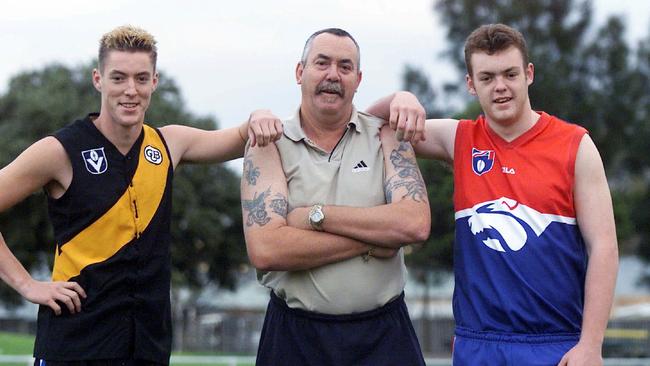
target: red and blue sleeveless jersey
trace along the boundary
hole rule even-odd
[[[502,334],[563,335],[579,334],[581,329],[587,259],[586,249],[577,224],[574,203],[574,182],[575,160],[580,142],[586,132],[584,128],[566,122],[542,112],[537,124],[516,139],[508,143],[490,129],[483,115],[475,121],[463,120],[459,122],[455,139],[454,162],[456,238],[454,252],[455,286],[453,305],[457,331]]]

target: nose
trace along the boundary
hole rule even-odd
[[[340,76],[338,66],[336,63],[332,63],[327,70],[327,74],[326,76],[328,81],[338,81],[340,80]]]
[[[495,87],[495,91],[500,92],[506,91],[507,89],[506,85],[504,81],[504,78],[500,76],[497,76],[496,79]]]
[[[133,78],[129,78],[127,81],[126,89],[125,89],[124,93],[129,96],[132,96],[136,95],[137,91],[136,90],[136,83],[134,79]]]

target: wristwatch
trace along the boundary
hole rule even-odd
[[[320,204],[316,204],[310,209],[309,214],[309,223],[313,229],[318,231],[322,231],[322,225],[325,219],[325,216],[323,210],[323,206]]]

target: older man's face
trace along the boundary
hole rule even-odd
[[[351,108],[354,95],[361,81],[361,73],[358,67],[359,54],[353,40],[347,37],[341,37],[328,33],[324,33],[319,35],[314,39],[305,64],[299,64],[296,70],[296,79],[301,86],[302,96],[302,108],[312,108],[322,113],[339,113],[344,110]]]

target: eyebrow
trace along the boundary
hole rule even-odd
[[[491,76],[501,73],[509,73],[515,71],[519,72],[519,67],[515,66],[497,72],[487,71],[480,71],[479,70],[478,75],[482,75]]]
[[[124,72],[119,70],[111,70],[109,73],[109,75],[116,75],[125,76],[128,74]],[[134,74],[137,76],[149,76],[152,74],[148,71],[143,71],[138,73]]]
[[[324,59],[330,62],[332,59],[333,58],[324,54],[318,53],[320,54],[317,54],[315,59],[313,60]],[[354,64],[353,60],[349,58],[344,58],[339,61],[339,63],[345,63]]]

